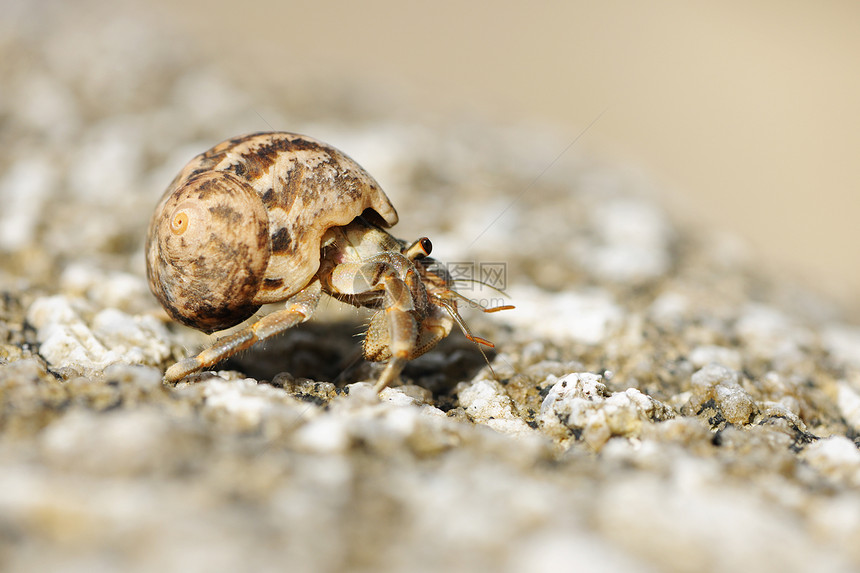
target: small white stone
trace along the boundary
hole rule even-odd
[[[546,356],[546,348],[544,343],[538,339],[525,345],[521,351],[522,361],[524,363],[530,365],[540,361]]]
[[[740,387],[730,387],[719,385],[715,388],[717,402],[720,406],[722,412],[727,421],[733,424],[740,425],[750,423],[752,415],[756,410],[755,402],[751,396]]]
[[[410,435],[414,432],[421,414],[421,410],[410,405],[393,407],[388,408],[383,418],[384,425],[389,434],[397,436],[405,437]]]
[[[220,409],[242,420],[247,426],[255,426],[259,424],[262,418],[263,411],[268,407],[268,401],[262,396],[252,394],[251,389],[257,386],[256,381],[250,379],[228,382],[215,379],[209,379],[199,383],[204,385],[204,395],[206,399],[206,408],[211,409]]]
[[[43,211],[44,205],[55,183],[56,173],[51,161],[46,157],[34,157],[14,162],[0,181],[0,236],[0,251],[11,251],[19,249],[36,240],[36,233]]]
[[[298,429],[293,435],[293,442],[302,450],[318,453],[337,453],[346,451],[349,446],[350,440],[344,419],[338,416],[325,414],[313,418]]]
[[[669,250],[671,227],[663,214],[651,203],[633,198],[623,198],[599,203],[591,213],[593,226],[600,238],[600,244],[577,249],[575,253],[585,267],[602,279],[614,282],[627,284],[650,280],[663,275],[670,264],[670,254]]]
[[[131,383],[143,390],[151,391],[162,386],[163,378],[163,371],[159,368],[151,366],[119,364],[114,364],[105,368],[103,375],[106,380],[118,380],[120,384]]]
[[[527,434],[534,433],[522,418],[514,414],[512,401],[498,382],[487,380],[478,380],[469,384],[462,385],[458,391],[459,402],[466,412],[475,422],[484,424],[500,432],[513,435]]]
[[[856,431],[860,430],[860,395],[851,387],[845,382],[839,382],[837,386],[837,405],[842,416],[849,425]]]
[[[49,426],[42,436],[42,445],[52,457],[74,467],[111,473],[156,467],[163,453],[164,441],[170,439],[168,421],[153,410],[134,410],[97,416],[84,411],[74,411]]]
[[[741,340],[746,355],[773,360],[783,360],[794,361],[799,359],[802,354],[800,348],[804,345],[811,343],[812,337],[811,332],[797,324],[783,312],[775,308],[761,304],[749,304],[741,310],[739,319],[735,327],[737,334]]]
[[[552,293],[531,287],[516,287],[509,290],[512,302],[516,308],[499,316],[517,328],[521,328],[556,341],[568,340],[593,345],[600,343],[620,328],[624,314],[608,292],[597,290],[574,292]]]
[[[556,433],[565,428],[581,430],[583,440],[596,449],[600,449],[613,435],[631,437],[638,435],[643,423],[668,419],[674,416],[672,409],[634,388],[608,395],[599,375],[588,373],[575,373],[567,375],[555,382],[542,403],[539,421],[545,432]]]
[[[357,382],[346,386],[348,393],[337,400],[339,406],[353,409],[377,404],[379,399],[377,393],[374,389],[372,384],[365,382]]]
[[[228,381],[219,377],[213,377],[197,383],[203,386],[206,410],[217,415],[240,430],[245,431],[256,431],[265,419],[276,418],[283,420],[294,420],[297,424],[314,409],[307,404],[299,404],[283,388],[276,388],[268,384],[262,384],[251,378]]]
[[[711,387],[720,384],[734,386],[738,384],[738,373],[730,368],[717,364],[710,364],[705,366],[693,374],[692,378],[692,382],[694,389],[701,389]]]
[[[108,366],[117,363],[158,365],[170,355],[169,336],[165,328],[151,316],[132,316],[116,309],[105,309],[95,315],[90,326],[83,317],[87,314],[87,303],[79,299],[57,295],[37,298],[31,305],[27,314],[28,320],[36,329],[40,347],[40,353],[54,368],[70,368],[83,374],[98,373]]]
[[[690,353],[689,360],[697,369],[712,363],[721,365],[734,370],[740,370],[742,366],[742,362],[740,354],[737,350],[715,345],[704,345],[694,348]]]
[[[432,393],[425,388],[415,385],[403,385],[392,388],[388,387],[382,390],[379,394],[379,398],[394,405],[402,406],[427,404],[432,401]]]
[[[692,375],[692,388],[691,403],[697,408],[712,398],[719,407],[727,421],[733,424],[740,425],[749,423],[752,415],[756,410],[756,405],[753,397],[740,386],[738,372],[721,365],[712,363],[705,366]]]
[[[659,324],[670,325],[675,325],[681,322],[690,311],[691,303],[688,297],[680,293],[672,291],[668,291],[662,293],[654,300],[649,309],[649,313],[652,319]]]
[[[107,347],[121,356],[124,362],[157,364],[170,357],[170,348],[168,342],[169,336],[163,324],[151,316],[144,315],[132,316],[114,308],[106,308],[94,316],[92,323],[92,331]]]
[[[854,442],[843,436],[832,436],[809,445],[801,455],[806,461],[823,475],[835,481],[842,482],[852,486],[860,485],[860,452]]]
[[[606,393],[606,388],[600,375],[589,373],[571,373],[557,380],[550,389],[542,403],[540,412],[542,416],[557,408],[561,404],[577,398],[591,400],[601,399]]]
[[[837,325],[825,329],[822,334],[821,339],[822,344],[833,359],[840,363],[846,364],[856,368],[860,368],[860,327],[845,325]]]
[[[65,294],[82,296],[101,306],[118,308],[127,311],[143,311],[141,301],[147,301],[150,296],[149,289],[145,278],[128,273],[116,272],[109,272],[84,264],[79,263],[69,265],[63,272],[60,278],[60,287]]]
[[[37,298],[28,310],[28,321],[37,328],[37,339],[40,343],[40,353],[53,367],[60,368],[70,367],[82,372],[100,371],[107,365],[118,361],[118,356],[110,351],[100,342],[86,325],[71,301],[62,295]]]

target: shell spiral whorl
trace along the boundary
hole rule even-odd
[[[151,289],[167,311],[175,320],[208,333],[234,326],[251,316],[261,306],[252,302],[262,283],[270,255],[268,220],[266,210],[257,192],[246,182],[228,172],[208,171],[175,182],[163,197],[152,218],[147,239],[147,273]]]

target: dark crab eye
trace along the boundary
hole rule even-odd
[[[432,251],[432,244],[428,237],[424,237],[419,239],[420,245],[423,251],[424,256],[428,256]]]
[[[428,256],[432,250],[432,244],[428,237],[422,237],[416,241],[406,249],[405,254],[406,257],[411,260]]]

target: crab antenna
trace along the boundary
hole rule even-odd
[[[464,277],[462,278],[453,278],[449,281],[453,283],[464,282],[474,284],[478,284],[493,290],[505,296],[509,295],[503,290],[490,284],[490,283],[478,279],[472,278]]]
[[[513,305],[502,305],[494,307],[485,307],[473,300],[463,295],[456,291],[449,289],[449,292],[453,295],[471,304],[480,308],[483,312],[487,313],[491,313],[500,311],[505,310],[511,310],[516,307]]]
[[[481,346],[481,344],[494,348],[494,344],[487,340],[473,335],[455,307],[451,303],[444,299],[437,296],[437,300],[446,310],[460,328],[466,338],[472,342],[476,343],[478,349],[482,355],[494,379],[498,379],[486,354]]]
[[[439,301],[448,312],[460,328],[466,338],[473,342],[490,347],[494,347],[493,343],[483,338],[473,335],[463,319],[462,318],[459,313],[450,302],[440,298]]]
[[[505,310],[512,310],[516,308],[514,305],[502,305],[496,307],[482,308],[482,311],[486,313],[492,313]]]

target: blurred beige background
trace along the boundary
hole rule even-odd
[[[808,2],[777,0],[706,2],[659,0],[648,2],[537,2],[505,3],[440,1],[419,3],[384,0],[369,2],[228,2],[224,0],[196,0],[175,6],[172,0],[159,0],[158,10],[198,38],[210,51],[213,61],[241,80],[276,76],[294,82],[337,74],[358,85],[377,86],[406,104],[435,113],[467,116],[476,113],[491,121],[549,123],[571,140],[603,111],[607,111],[576,146],[635,164],[674,195],[691,214],[706,224],[742,234],[770,264],[853,303],[860,278],[858,259],[860,194],[860,2]]]

